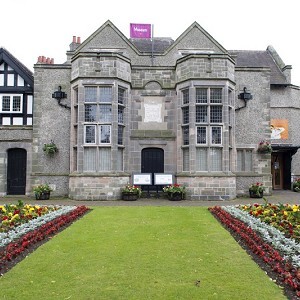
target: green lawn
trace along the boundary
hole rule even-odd
[[[237,244],[227,231],[222,228],[205,207],[96,207],[88,214],[45,244],[7,273],[0,278],[0,299],[122,299],[222,299],[256,299],[286,299],[282,292]]]

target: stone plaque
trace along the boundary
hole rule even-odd
[[[162,109],[162,104],[160,103],[145,103],[144,106],[145,113],[144,122],[156,122],[161,123],[162,121],[161,111]]]

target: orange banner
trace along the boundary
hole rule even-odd
[[[288,120],[286,119],[272,119],[271,122],[271,139],[288,139]]]

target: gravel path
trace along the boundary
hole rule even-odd
[[[83,201],[73,200],[66,198],[51,198],[48,200],[37,200],[33,197],[19,196],[6,196],[0,198],[0,205],[8,203],[17,203],[19,199],[26,203],[37,204],[47,204],[74,205],[99,206],[202,206],[229,205],[233,205],[255,203],[264,203],[263,199],[250,198],[246,197],[237,198],[233,200],[223,201],[193,201],[189,200],[175,201],[170,201],[166,199],[156,198],[142,198],[135,201],[124,201],[120,200],[110,201]],[[273,203],[281,203],[300,204],[300,194],[292,191],[281,191],[273,191],[272,196],[265,196],[268,202]]]

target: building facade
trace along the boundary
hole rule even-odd
[[[34,98],[33,121],[31,127],[30,159],[26,168],[30,171],[25,188],[27,194],[33,185],[43,182],[49,183],[58,197],[67,195],[72,199],[105,200],[119,199],[122,186],[132,182],[133,174],[173,174],[175,182],[187,186],[187,198],[195,200],[228,200],[247,193],[249,185],[254,182],[262,182],[266,187],[266,194],[272,193],[272,189],[291,189],[291,177],[300,174],[299,158],[297,153],[300,137],[295,125],[299,116],[299,87],[291,85],[291,66],[286,66],[271,45],[264,51],[239,51],[227,50],[205,31],[198,23],[194,23],[174,41],[169,38],[139,39],[129,39],[108,20],[81,44],[80,38],[74,37],[67,55],[67,61],[63,64],[55,64],[51,61],[40,58],[34,66]],[[58,152],[49,156],[43,150],[44,145],[53,141],[58,146]],[[272,153],[260,153],[258,148],[261,141],[272,143]],[[7,193],[5,172],[2,172],[1,194]],[[2,133],[14,129],[14,123],[2,124]],[[8,151],[12,146],[2,149],[4,171]],[[154,184],[154,179],[151,185],[144,188],[156,191],[160,188]]]

